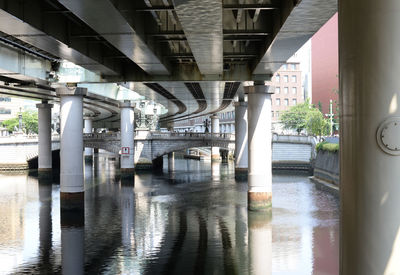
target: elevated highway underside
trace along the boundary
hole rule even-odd
[[[86,69],[88,73],[73,81],[78,85],[93,83],[118,83],[168,108],[169,112],[163,119],[165,121],[215,113],[229,107],[235,96],[243,97],[243,81],[265,81],[307,40],[337,11],[336,1],[294,0],[210,0],[203,1],[185,0],[142,0],[138,1],[118,0],[24,0],[20,1],[0,0],[0,58],[4,60],[0,65],[0,80],[4,83],[23,87],[14,88],[2,87],[1,92],[29,97],[55,100],[53,89],[55,84],[49,72],[59,73],[59,60],[67,60]],[[105,91],[100,99],[90,96],[84,101],[87,111],[98,115],[98,119],[119,120],[114,97]],[[104,99],[111,96],[110,101]]]

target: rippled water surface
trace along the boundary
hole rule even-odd
[[[84,226],[73,222],[68,226],[60,227],[59,186],[56,179],[49,181],[27,173],[14,173],[0,174],[0,274],[16,273],[115,274],[315,274],[323,275],[338,274],[339,218],[337,199],[315,188],[305,175],[273,175],[273,216],[247,212],[247,182],[235,182],[233,163],[223,164],[181,159],[175,160],[175,171],[168,174],[166,158],[163,173],[138,173],[133,181],[120,180],[117,158],[101,153],[92,164],[85,164],[85,215]]]

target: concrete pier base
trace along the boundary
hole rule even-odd
[[[84,210],[84,192],[76,192],[72,193],[64,192],[60,192],[60,201],[61,213],[63,213],[63,211],[75,211],[79,212]]]
[[[252,211],[270,211],[272,207],[272,192],[267,192],[249,191],[248,194],[248,209]]]

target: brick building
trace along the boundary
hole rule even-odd
[[[282,112],[287,109],[298,104],[299,103],[303,103],[305,99],[304,90],[302,87],[302,77],[300,68],[300,64],[297,62],[289,62],[281,66],[281,67],[273,76],[270,82],[266,85],[270,85],[270,89],[274,89],[274,93],[272,96],[272,117],[273,129],[277,130],[280,129],[279,124],[279,118]]]

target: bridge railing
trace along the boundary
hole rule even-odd
[[[214,138],[226,139],[230,139],[235,136],[233,135],[235,134],[225,133],[207,133],[187,132],[160,132],[154,133],[154,131],[151,135],[151,136],[158,137],[186,137],[203,138],[207,138],[211,139]]]
[[[234,134],[226,133],[197,133],[189,132],[191,133],[165,132],[151,132],[143,138],[145,139],[181,139],[179,138],[188,139],[192,138],[195,139],[205,139],[209,140],[213,139],[222,140],[234,140],[235,136]],[[120,132],[114,132],[112,133],[84,133],[83,136],[84,140],[105,140],[103,141],[110,140],[108,141],[115,140],[120,140]]]
[[[84,139],[97,139],[101,140],[114,139],[120,139],[120,133],[118,132],[110,132],[106,133],[84,133],[83,136]]]

